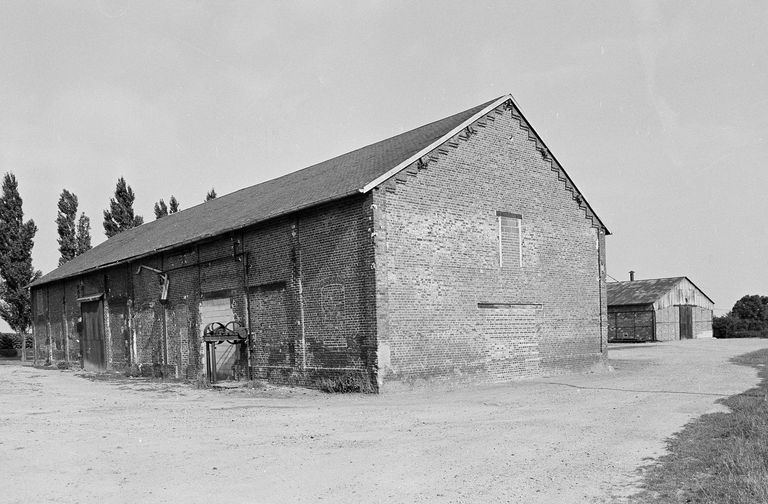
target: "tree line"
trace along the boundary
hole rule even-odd
[[[7,322],[11,329],[21,336],[21,348],[29,347],[25,336],[32,323],[32,314],[29,284],[41,277],[43,273],[32,266],[32,252],[37,227],[32,219],[24,221],[23,202],[18,189],[18,181],[12,172],[4,174],[0,196],[0,317]],[[58,201],[56,223],[60,256],[57,265],[62,266],[76,257],[91,249],[91,220],[83,211],[78,215],[78,197],[71,191],[63,188]],[[108,208],[103,211],[103,227],[107,239],[144,223],[143,216],[135,214],[133,206],[135,194],[124,178],[120,177],[117,182],[114,194],[110,199]],[[155,219],[159,219],[180,210],[180,204],[172,194],[167,205],[162,198],[154,204]],[[204,197],[206,202],[217,197],[213,187]]]
[[[716,338],[764,337],[768,337],[768,296],[754,295],[745,295],[735,303],[731,311],[724,315],[713,317],[713,333]]]

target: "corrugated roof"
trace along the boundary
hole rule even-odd
[[[609,306],[616,305],[630,305],[651,304],[664,295],[682,280],[686,279],[686,277],[678,277],[615,282],[611,282],[607,284],[607,303]]]
[[[457,134],[465,127],[513,97],[505,95],[454,115],[272,180],[248,187],[142,225],[114,236],[42,277],[30,285],[36,286],[131,260],[165,250],[186,245],[323,203],[368,191]],[[595,215],[600,225],[606,228]]]
[[[272,180],[248,187],[142,225],[116,235],[40,278],[30,285],[36,286],[181,245],[198,241],[296,211],[357,193],[369,183],[381,176],[449,133],[495,102],[510,98],[504,96],[451,116]]]

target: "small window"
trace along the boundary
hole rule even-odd
[[[522,266],[522,249],[521,244],[522,236],[521,232],[522,222],[522,215],[498,211],[497,214],[499,264],[501,268],[518,268]]]

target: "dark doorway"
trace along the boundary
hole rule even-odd
[[[82,328],[81,341],[83,360],[83,365],[85,370],[98,372],[105,371],[106,367],[104,336],[103,301],[99,301],[81,302]]]
[[[608,342],[643,342],[654,341],[655,337],[655,331],[654,312],[650,309],[645,308],[646,311],[610,311],[608,314]]]
[[[679,310],[680,339],[692,339],[693,335],[692,310],[692,306],[680,305]]]

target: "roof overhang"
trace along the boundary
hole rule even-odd
[[[101,270],[127,264],[159,254],[199,244],[203,244],[235,232],[258,226],[275,219],[302,212],[312,208],[348,198],[352,196],[359,196],[359,191],[327,198],[313,203],[309,205],[299,206],[286,213],[273,215],[252,222],[244,226],[231,227],[215,233],[205,234],[167,246],[157,248],[147,252],[104,263],[63,276],[50,279],[41,278],[27,285],[27,288],[36,288],[44,285],[85,275]]]
[[[385,173],[367,184],[359,190],[362,193],[366,193],[384,182],[410,165],[415,162],[426,154],[434,150],[467,127],[493,110],[510,99],[515,100],[511,95],[505,95],[492,102],[487,106],[435,141],[415,154],[403,161]]]
[[[498,98],[454,128],[427,146],[403,161],[385,173],[378,177],[358,190],[362,193],[367,193],[401,171],[431,152],[463,130],[501,105],[511,100],[524,119],[525,117],[520,106],[511,94],[507,94]],[[548,153],[557,163],[574,188],[583,196],[573,181],[548,147],[547,148]],[[604,230],[606,235],[612,234],[592,208],[585,198],[584,202]],[[531,131],[538,137],[542,144],[546,145],[527,119],[526,120]]]

